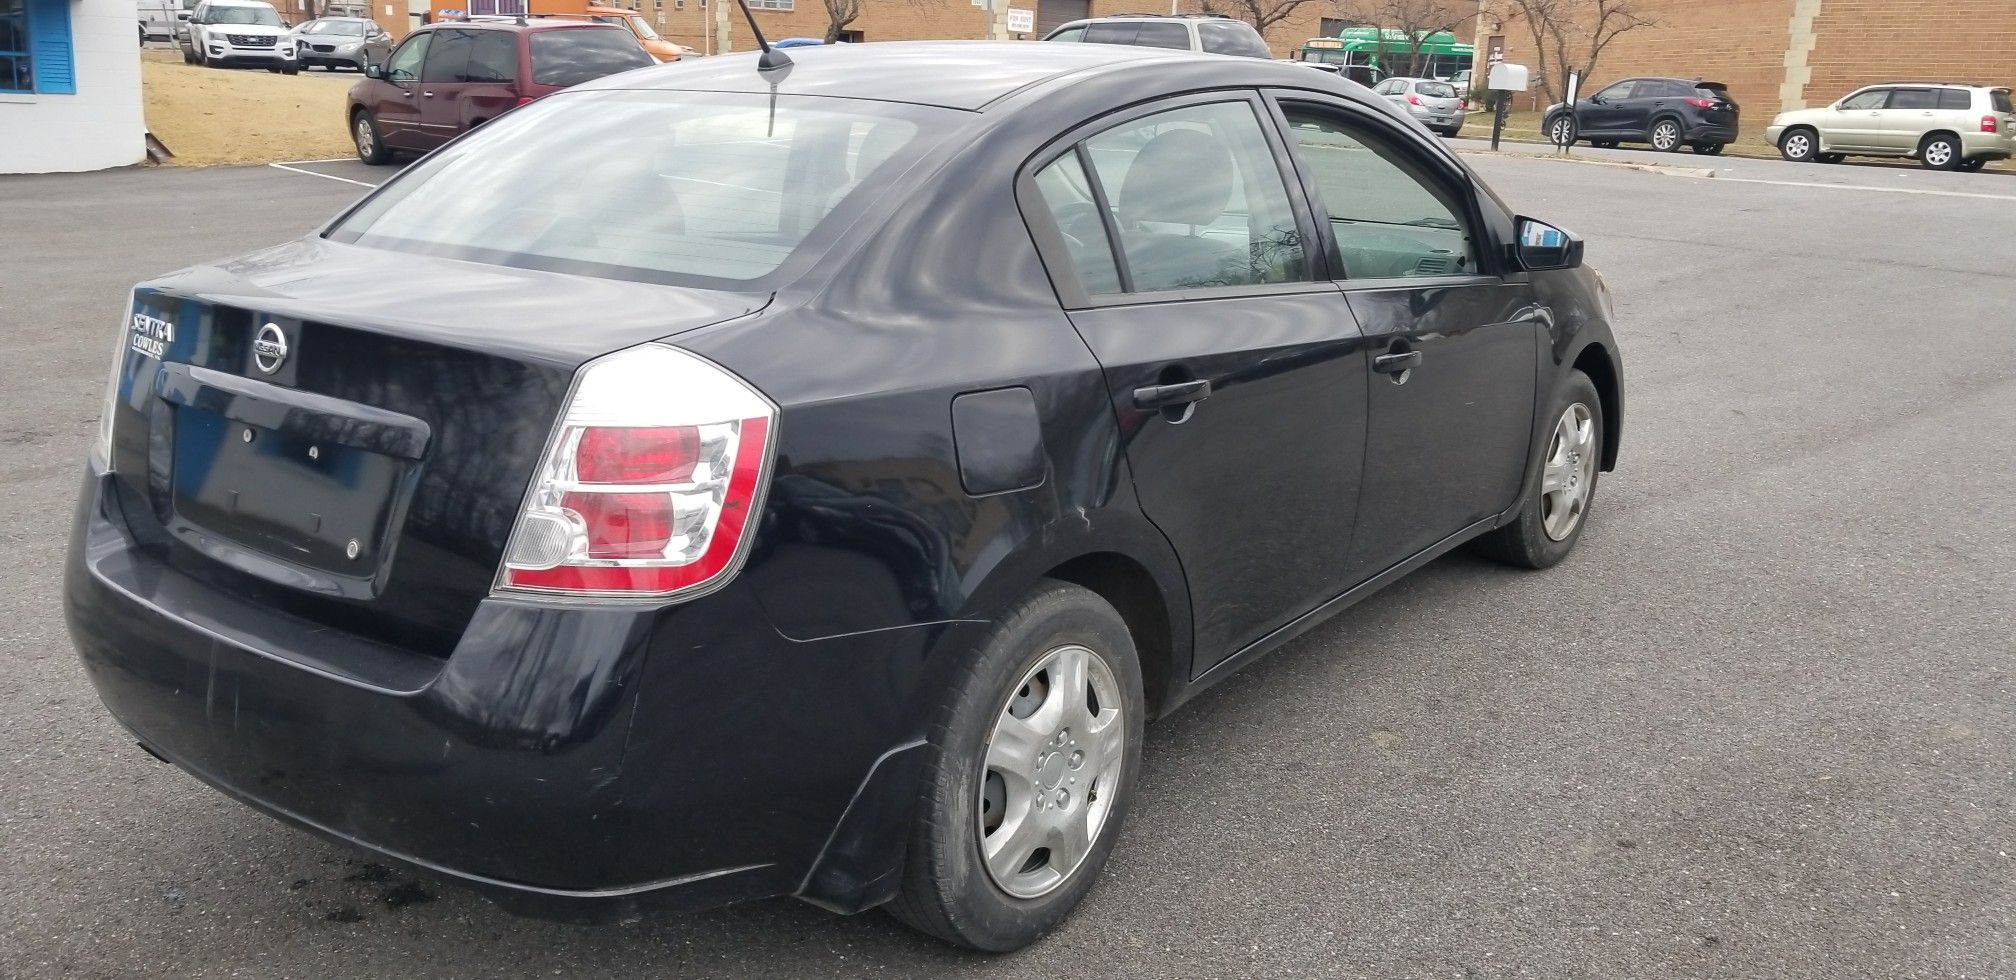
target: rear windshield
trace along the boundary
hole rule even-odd
[[[619,28],[577,28],[535,32],[530,39],[533,80],[542,85],[570,86],[634,68],[652,65],[656,62],[627,30]]]
[[[1424,97],[1443,99],[1453,99],[1458,97],[1457,91],[1453,86],[1443,82],[1428,81],[1414,83],[1415,92]]]
[[[1992,104],[1995,112],[2006,113],[2016,112],[2016,108],[2012,108],[2011,91],[2006,89],[1998,89],[1991,92]]]
[[[306,25],[303,32],[309,34],[326,34],[356,36],[361,36],[366,33],[365,24],[360,21],[336,20],[318,20]]]
[[[550,96],[504,116],[409,168],[331,229],[329,238],[369,246],[506,265],[599,276],[722,288],[762,279],[800,251],[813,255],[845,220],[825,221],[830,213],[862,208],[933,136],[959,128],[963,112],[893,103],[785,96],[771,109],[766,95],[598,90]]]

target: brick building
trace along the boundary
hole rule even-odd
[[[2010,0],[1639,0],[1639,7],[1658,23],[1622,34],[1602,54],[1591,82],[1647,74],[1716,80],[1727,83],[1751,123],[1761,123],[1782,109],[1825,105],[1863,85],[1899,80],[1962,81],[1997,84],[2016,83],[2016,25]],[[1483,0],[1480,53],[1501,38],[1507,61],[1537,66],[1531,31],[1504,0]]]

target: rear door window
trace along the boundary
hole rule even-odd
[[[1899,110],[1928,110],[1938,108],[1939,100],[1937,93],[1930,89],[1898,89],[1893,92],[1888,108]]]
[[[1096,201],[1090,178],[1074,150],[1039,171],[1034,179],[1045,206],[1063,237],[1077,276],[1086,292],[1093,295],[1119,293],[1121,288],[1110,237]]]
[[[547,30],[532,34],[530,41],[533,80],[541,85],[570,86],[631,69],[656,64],[654,60],[627,30],[612,28]]]
[[[437,30],[421,76],[423,82],[460,82],[466,72],[471,50],[474,46],[473,32],[464,30]]]
[[[475,83],[510,83],[515,81],[518,68],[518,54],[517,35],[508,31],[487,30],[476,32],[463,80]]]
[[[1116,44],[1131,44],[1135,42],[1137,27],[1135,22],[1103,22],[1089,25],[1084,34],[1083,41],[1091,43]]]
[[[1192,47],[1188,29],[1184,24],[1165,22],[1144,22],[1137,25],[1137,33],[1135,43],[1139,45],[1184,50],[1188,50]]]

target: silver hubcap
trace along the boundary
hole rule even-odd
[[[1935,142],[1928,145],[1925,152],[1925,161],[1936,166],[1942,166],[1951,161],[1952,151],[1949,145],[1943,142]]]
[[[1662,149],[1669,149],[1678,142],[1678,132],[1677,127],[1670,123],[1665,123],[1656,128],[1654,134],[1655,145]]]
[[[1569,134],[1569,126],[1566,120],[1557,120],[1554,126],[1553,137],[1553,141],[1558,145],[1564,145],[1568,142]]]
[[[1801,158],[1805,157],[1809,152],[1811,148],[1810,142],[1804,134],[1795,134],[1786,140],[1786,149],[1791,156]]]
[[[1597,460],[1592,414],[1585,405],[1579,402],[1570,406],[1559,419],[1552,435],[1543,471],[1541,506],[1544,530],[1551,540],[1564,540],[1576,529],[1584,515],[1594,484]]]
[[[1019,683],[1000,713],[988,743],[976,814],[983,862],[996,885],[1019,898],[1037,898],[1061,886],[1089,854],[1110,813],[1124,761],[1125,735],[1118,685],[1105,661],[1084,646],[1068,645],[1050,651]]]
[[[374,142],[370,122],[364,117],[360,115],[355,124],[355,136],[356,144],[361,155],[367,156],[371,154]]]

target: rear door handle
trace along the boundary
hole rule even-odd
[[[1419,367],[1423,360],[1422,353],[1418,350],[1382,354],[1374,358],[1373,369],[1377,372],[1387,374],[1401,374]]]
[[[1139,409],[1153,411],[1199,402],[1209,397],[1213,390],[1208,378],[1177,383],[1136,388],[1133,393],[1134,404]]]

